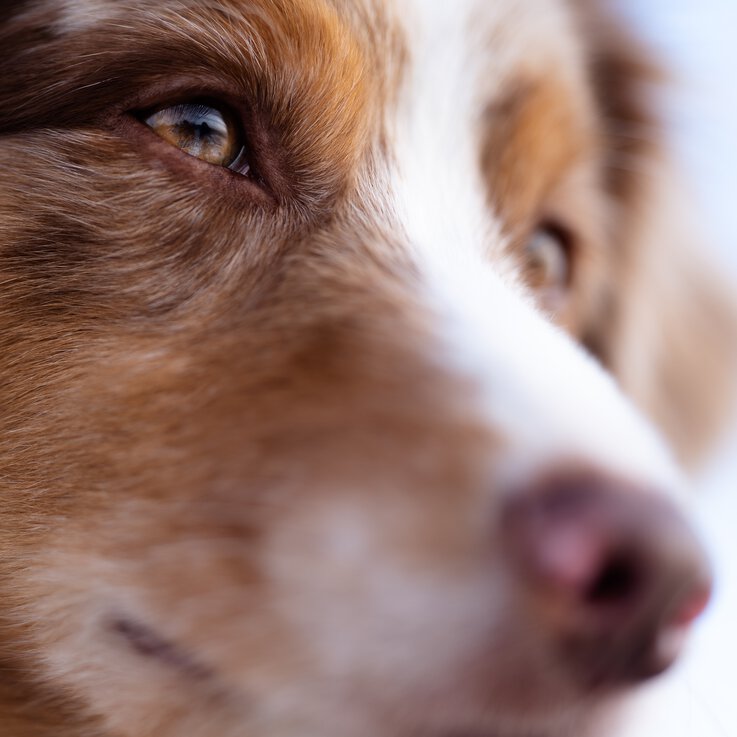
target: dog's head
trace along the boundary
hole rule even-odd
[[[682,485],[670,452],[639,411],[645,410],[684,459],[696,457],[718,425],[732,367],[721,295],[696,258],[658,141],[657,124],[644,103],[656,75],[638,49],[592,2],[560,0],[429,2],[422,0],[23,0],[6,4],[0,31],[0,361],[0,436],[2,659],[15,675],[3,692],[2,726],[9,735],[161,737],[582,736],[626,688],[669,664],[683,630],[703,605],[708,583],[703,556],[672,501]]]

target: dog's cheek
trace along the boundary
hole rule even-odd
[[[20,135],[5,144],[0,160],[17,173],[0,194],[3,229],[0,267],[9,283],[2,297],[7,322],[17,317],[10,309],[23,310],[25,320],[18,327],[26,327],[31,316],[47,322],[68,319],[75,331],[99,329],[106,336],[114,327],[128,332],[170,315],[172,311],[195,302],[212,303],[211,294],[237,288],[240,302],[266,291],[278,270],[276,263],[295,226],[284,213],[268,212],[248,199],[248,191],[239,193],[237,176],[203,164],[200,176],[184,175],[153,160],[145,151],[113,134],[96,131],[59,131]],[[225,177],[227,185],[225,195],[211,180]],[[31,217],[18,218],[17,212],[33,213]],[[48,338],[60,339],[47,329]]]
[[[331,443],[283,443],[270,468],[253,449],[260,445],[245,432],[233,440],[223,408],[208,412],[193,399],[178,408],[157,406],[156,401],[196,371],[190,366],[180,372],[160,370],[147,403],[129,372],[126,388],[97,385],[97,398],[84,393],[88,421],[103,429],[126,413],[126,427],[139,429],[123,446],[91,444],[87,475],[75,474],[81,486],[58,528],[50,530],[31,563],[34,644],[46,653],[43,673],[54,681],[68,683],[114,729],[132,737],[208,734],[215,718],[221,735],[237,734],[236,725],[261,723],[288,730],[281,718],[264,716],[286,703],[292,716],[337,735],[374,724],[377,709],[386,724],[414,728],[396,715],[411,703],[412,720],[433,693],[444,693],[442,711],[431,718],[458,725],[480,703],[503,703],[514,710],[521,695],[508,692],[507,673],[546,658],[545,643],[508,625],[516,605],[505,602],[503,569],[496,568],[483,531],[487,499],[477,494],[479,478],[469,476],[464,452],[480,456],[488,437],[457,433],[456,460],[443,469],[428,461],[448,439],[440,432],[435,446],[414,449],[395,432],[382,439],[370,430],[346,430]],[[172,644],[176,656],[141,651],[134,628],[147,627]],[[237,420],[254,429],[260,425],[241,408]],[[549,695],[550,684],[546,675],[534,687]],[[107,492],[98,496],[94,489],[104,482]],[[141,355],[129,357],[137,365],[146,364]],[[281,467],[282,479],[276,482],[273,469]],[[396,688],[384,687],[390,675]]]
[[[39,680],[61,685],[114,733],[134,737],[173,737],[180,734],[205,735],[216,729],[222,735],[237,735],[252,716],[249,701],[239,686],[255,686],[248,680],[231,691],[227,662],[265,678],[254,665],[268,650],[267,666],[274,666],[275,643],[284,642],[286,634],[270,616],[267,595],[263,590],[255,519],[249,525],[225,521],[222,507],[202,493],[201,474],[192,459],[180,465],[181,477],[161,467],[141,467],[155,460],[148,456],[122,474],[110,457],[106,470],[107,500],[97,499],[94,490],[80,490],[44,537],[24,561],[26,584],[14,615],[28,624],[24,642],[32,642],[31,651],[45,654],[35,668]]]

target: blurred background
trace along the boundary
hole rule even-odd
[[[670,135],[689,180],[694,201],[713,243],[714,254],[737,287],[737,0],[619,0],[653,46],[668,59],[677,81],[664,98]],[[699,480],[695,509],[715,559],[717,589],[714,603],[702,621],[685,660],[672,674],[656,682],[636,703],[620,737],[737,737],[737,411],[732,430]]]

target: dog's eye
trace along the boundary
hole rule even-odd
[[[246,157],[244,135],[234,116],[225,110],[201,103],[184,103],[158,109],[144,116],[143,120],[158,136],[190,155],[208,163],[230,169],[244,175],[248,174],[250,167]]]
[[[527,244],[525,256],[529,284],[539,295],[542,302],[548,307],[554,310],[565,295],[571,281],[571,271],[570,246],[569,239],[563,231],[554,226],[541,226],[534,233]]]

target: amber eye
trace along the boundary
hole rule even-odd
[[[552,226],[541,226],[533,234],[527,244],[525,252],[528,283],[540,295],[540,299],[546,307],[555,310],[565,296],[571,282],[571,250],[569,237],[559,228]]]
[[[244,175],[249,174],[250,166],[245,154],[245,138],[234,116],[225,110],[202,103],[184,103],[158,109],[143,116],[143,121],[160,137],[189,155],[211,164],[230,169]]]

